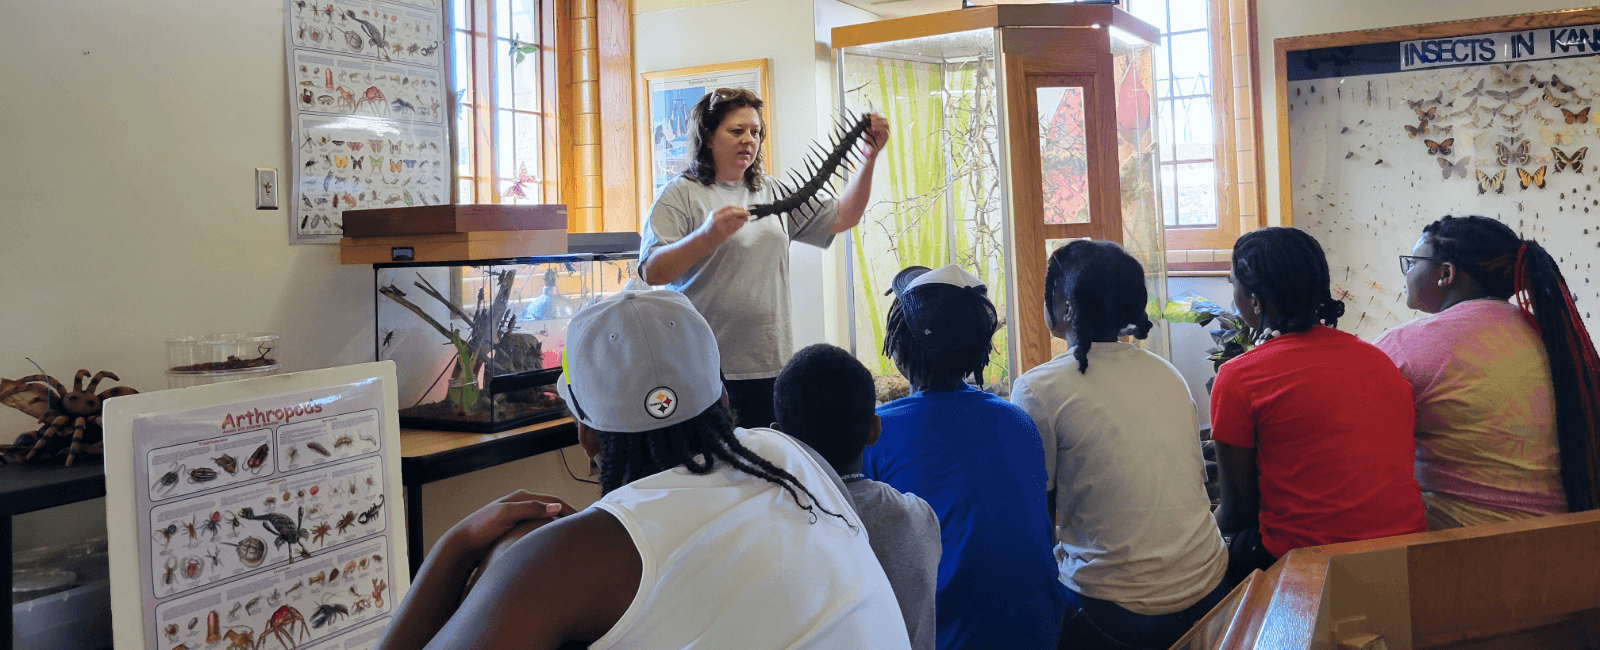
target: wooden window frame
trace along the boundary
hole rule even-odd
[[[1241,234],[1265,225],[1264,169],[1260,155],[1262,138],[1259,116],[1259,59],[1256,49],[1256,0],[1207,0],[1213,76],[1211,96],[1215,138],[1216,206],[1217,226],[1210,228],[1164,225],[1169,275],[1223,275],[1230,269],[1232,244]]]

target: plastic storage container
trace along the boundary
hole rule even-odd
[[[167,372],[169,388],[179,388],[277,374],[281,368],[280,335],[267,333],[236,333],[232,334],[209,334],[167,340],[168,368]]]
[[[13,619],[12,647],[16,650],[95,650],[112,647],[112,626],[109,581],[101,580],[13,605],[11,612]]]
[[[568,322],[581,308],[618,291],[637,274],[637,243],[626,253],[590,253],[461,262],[375,264],[376,359],[396,362],[402,427],[482,432],[500,431],[563,415],[566,406],[552,388],[558,376]]]

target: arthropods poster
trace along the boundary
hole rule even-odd
[[[448,77],[445,73],[445,26],[437,1],[422,0],[309,3],[299,0],[285,0],[292,161],[286,195],[292,240],[297,243],[334,243],[341,234],[344,209],[441,204],[449,201]]]
[[[117,431],[116,449],[108,449],[109,534],[114,538],[112,589],[119,613],[115,626],[117,645],[154,648],[215,646],[231,634],[258,644],[369,648],[378,642],[407,583],[403,512],[388,494],[399,494],[398,425],[392,365],[368,364],[291,375],[268,382],[235,382],[108,407],[107,431]]]

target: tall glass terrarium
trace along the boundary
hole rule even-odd
[[[563,415],[566,407],[552,386],[560,374],[568,323],[580,309],[622,289],[637,272],[636,252],[613,254],[586,253],[476,261],[375,264],[376,357],[396,361],[402,427],[491,433]]]
[[[893,131],[874,178],[873,203],[848,240],[850,342],[855,354],[887,384],[894,384],[895,368],[880,352],[890,298],[884,294],[895,274],[905,266],[959,264],[983,279],[1003,320],[983,386],[1005,395],[1014,376],[1066,350],[1063,342],[1052,340],[1043,319],[1043,282],[1048,254],[1071,239],[1088,238],[1118,242],[1145,265],[1154,328],[1141,345],[1167,357],[1168,339],[1164,323],[1153,315],[1165,300],[1165,253],[1158,200],[1153,62],[1157,30],[1116,8],[1102,5],[998,5],[843,27],[833,30],[841,109],[850,114],[874,110],[889,117]]]

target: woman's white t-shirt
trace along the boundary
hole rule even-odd
[[[593,506],[613,515],[628,531],[640,553],[642,567],[639,592],[614,628],[589,646],[592,650],[615,648],[633,650],[728,650],[873,648],[910,650],[907,632],[897,601],[848,497],[811,455],[789,436],[769,429],[737,429],[734,433],[745,447],[796,477],[818,500],[813,504],[843,515],[846,522],[817,510],[814,517],[798,507],[789,493],[772,483],[720,464],[707,475],[695,475],[680,467],[637,480],[606,495]],[[801,491],[801,503],[811,502]]]

